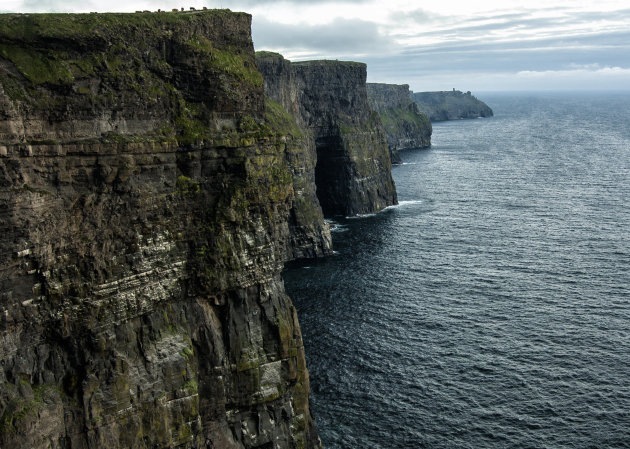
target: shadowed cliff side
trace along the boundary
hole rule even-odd
[[[454,91],[419,92],[412,93],[412,98],[418,104],[419,110],[428,115],[431,121],[439,121],[488,117],[493,116],[493,112],[489,106],[475,97],[469,92],[464,93],[460,91],[452,90]]]
[[[258,66],[265,80],[265,93],[295,117],[299,126],[314,137],[316,151],[315,177],[319,202],[326,216],[351,215],[374,212],[396,203],[396,192],[391,173],[391,162],[381,121],[377,114],[369,108],[366,89],[366,65],[361,63],[334,61],[311,61],[291,63],[278,54],[267,52],[258,52],[256,58]]]
[[[431,145],[432,126],[428,117],[418,109],[416,103],[412,101],[408,85],[399,85],[379,83],[367,83],[368,100],[371,108],[379,113],[384,127],[392,161],[392,163],[401,163],[399,150],[414,148],[425,148]]]
[[[222,10],[195,13],[0,15],[0,328],[0,447],[103,448],[252,448],[256,447],[315,448],[320,446],[308,406],[309,383],[298,320],[279,275],[287,258],[308,250],[305,240],[296,251],[288,222],[296,201],[296,177],[302,156],[300,132],[285,112],[264,103],[262,78],[255,65],[249,15]],[[314,238],[312,252],[321,251],[321,242]]]
[[[332,254],[332,240],[328,223],[324,219],[323,213],[316,194],[315,175],[316,152],[315,143],[311,134],[298,127],[293,117],[284,110],[281,105],[266,97],[266,112],[267,122],[275,128],[292,137],[284,142],[286,158],[292,176],[294,192],[288,223],[290,232],[287,260],[321,257]]]

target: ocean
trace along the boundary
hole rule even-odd
[[[374,215],[355,218],[335,217],[333,234],[336,256],[286,269],[285,285],[297,308],[305,344],[312,389],[311,404],[325,449],[468,448],[630,448],[630,93],[510,93],[477,95],[495,111],[492,118],[434,123],[431,149],[402,151],[403,164],[392,169],[401,204]]]

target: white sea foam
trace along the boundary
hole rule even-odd
[[[344,218],[353,220],[356,219],[360,219],[372,217],[377,215],[377,213],[370,213],[368,214],[359,214],[352,216],[347,216]],[[383,210],[387,209],[388,208],[384,208]]]
[[[417,204],[420,204],[424,201],[420,200],[406,200],[404,201],[400,201],[398,205],[399,206],[405,206]]]
[[[411,205],[420,204],[422,203],[422,200],[407,200],[405,201],[401,201],[396,205],[389,206],[383,209],[383,211],[392,209],[396,209],[407,206]]]
[[[411,205],[418,204],[422,203],[422,200],[408,200],[404,201],[400,201],[398,204],[385,207],[380,211],[375,213],[365,214],[358,214],[354,216],[346,216],[345,219],[359,219],[371,217],[375,216],[381,213],[389,210]]]

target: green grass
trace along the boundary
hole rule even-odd
[[[194,181],[190,178],[183,175],[181,175],[177,178],[176,185],[178,194],[187,195],[195,195],[201,192],[200,184],[198,182]]]
[[[287,113],[280,104],[265,96],[265,120],[270,129],[274,132],[286,135],[290,135],[296,137],[302,137],[303,133],[302,132],[295,122],[292,116]]]
[[[384,111],[380,114],[383,125],[386,129],[398,127],[402,123],[406,122],[418,126],[422,126],[426,127],[430,126],[430,122],[428,118],[425,114],[421,114],[414,111],[410,108],[391,108]]]
[[[300,66],[325,65],[323,66],[342,66],[362,68],[367,68],[367,65],[365,63],[352,61],[327,60],[326,60],[311,60],[305,61],[292,62],[293,65]]]
[[[2,43],[0,46],[0,55],[4,58],[10,60],[26,78],[35,84],[51,83],[54,84],[70,84],[74,79],[72,72],[69,68],[68,63],[62,60],[56,52],[50,51],[42,51],[26,46],[11,45]]]
[[[279,53],[268,51],[256,51],[255,55],[257,59],[258,58],[269,58],[280,59],[284,59],[284,57]]]
[[[192,13],[173,13],[169,12],[155,13],[109,13],[87,14],[63,13],[27,14],[0,14],[0,41],[7,41],[28,42],[42,39],[82,40],[86,39],[93,42],[98,41],[100,37],[110,33],[113,37],[122,28],[132,31],[140,28],[160,30],[163,25],[170,25],[186,23],[194,23],[206,17],[222,18],[236,14],[247,15],[243,13],[234,13],[229,10],[212,9],[205,11],[199,11]]]

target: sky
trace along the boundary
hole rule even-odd
[[[253,38],[255,49],[276,51],[293,61],[313,59],[332,59],[362,61],[368,64],[368,81],[411,85],[412,91],[449,90],[453,88],[465,91],[564,90],[630,90],[630,3],[626,0],[530,0],[526,1],[498,0],[419,0],[349,0],[341,1],[319,0],[228,0],[176,2],[164,0],[1,0],[0,12],[90,12],[150,10],[195,7],[224,8],[251,13]]]

